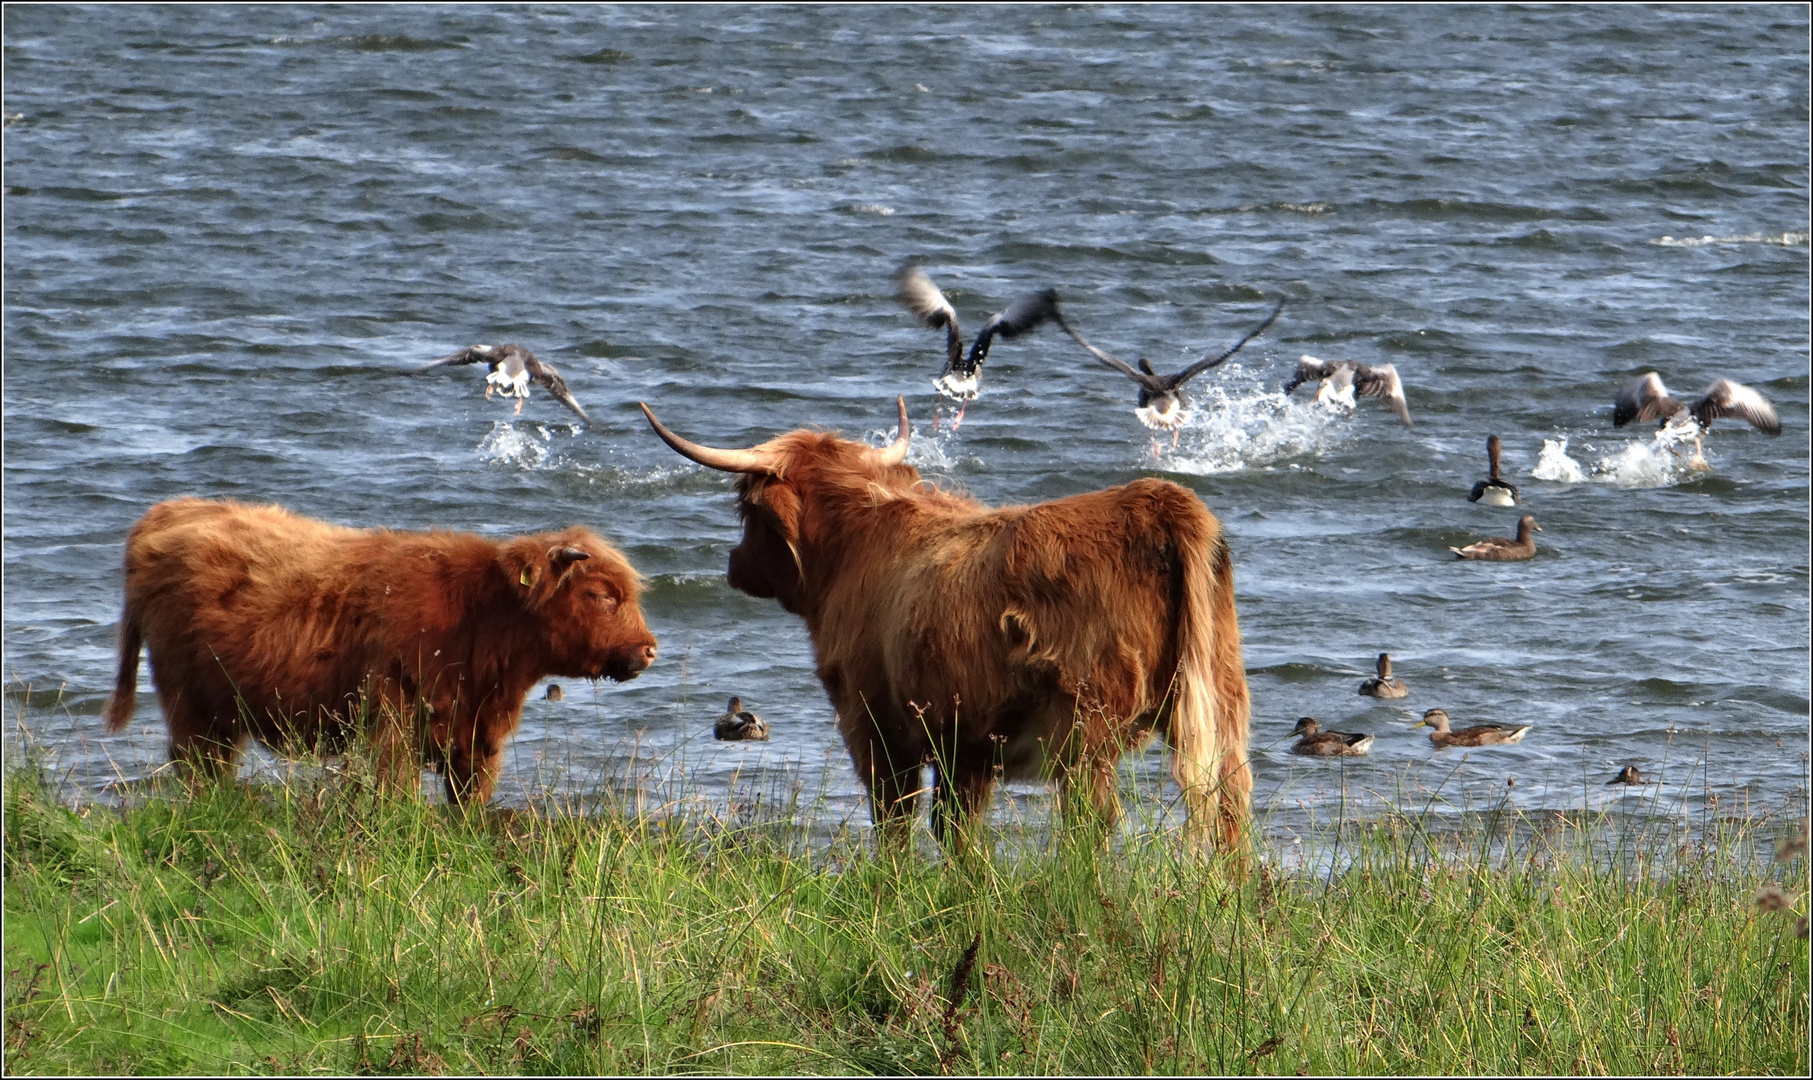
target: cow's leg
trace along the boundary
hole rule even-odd
[[[868,783],[872,802],[872,814],[882,846],[904,841],[909,835],[920,787],[921,762],[918,755],[909,755],[891,747],[874,734],[864,737],[846,739],[858,776]]]
[[[941,765],[935,768],[935,778],[932,826],[935,835],[958,850],[973,849],[984,822],[985,809],[994,783],[993,763],[982,768],[959,766],[948,770]]]
[[[419,794],[421,762],[418,752],[415,726],[406,721],[399,708],[390,701],[380,700],[376,707],[377,713],[371,737],[372,766],[377,790],[384,794]]]
[[[447,750],[443,775],[449,804],[463,807],[482,807],[488,802],[494,789],[501,760],[501,746],[483,736],[481,724],[463,734]]]
[[[245,734],[236,724],[221,721],[206,708],[198,705],[196,694],[178,693],[167,704],[170,737],[169,754],[184,779],[196,782],[211,782],[234,777]]]

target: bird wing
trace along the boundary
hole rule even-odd
[[[1337,364],[1323,362],[1307,354],[1301,354],[1296,371],[1283,387],[1283,392],[1288,395],[1298,386],[1306,382],[1314,381],[1318,382],[1332,374]]]
[[[1168,389],[1172,389],[1216,366],[1233,356],[1248,342],[1263,332],[1273,323],[1281,312],[1284,303],[1282,299],[1265,320],[1231,347],[1216,355],[1206,357],[1168,378],[1170,384]]]
[[[1715,418],[1736,417],[1744,420],[1766,434],[1778,436],[1782,429],[1778,416],[1769,402],[1753,389],[1727,379],[1720,379],[1710,385],[1703,398],[1691,407],[1691,411],[1704,428]]]
[[[483,362],[490,363],[494,357],[493,350],[481,345],[473,345],[412,369],[408,374],[419,374],[439,367],[451,365],[462,365]]]
[[[1393,364],[1384,364],[1370,367],[1358,364],[1354,373],[1354,385],[1358,394],[1385,400],[1407,428],[1413,427],[1400,379]]]
[[[1664,414],[1660,403],[1672,400],[1666,388],[1656,373],[1650,372],[1630,380],[1621,388],[1615,403],[1613,417],[1614,426],[1621,426],[1634,420],[1650,421]]]
[[[1141,385],[1157,392],[1159,388],[1155,385],[1159,381],[1154,377],[1145,375],[1116,357],[1092,345],[1059,316],[1058,320],[1060,327],[1080,345],[1103,364],[1125,375]]]
[[[549,393],[578,415],[583,422],[590,424],[590,417],[572,396],[564,379],[552,365],[538,359],[531,353],[524,350],[521,354],[523,364],[533,381],[547,389]]]
[[[927,328],[945,328],[947,336],[947,372],[959,366],[963,355],[961,332],[956,312],[937,286],[915,263],[908,262],[899,269],[897,298]]]
[[[1038,292],[1027,294],[1016,299],[1005,309],[991,317],[978,333],[969,353],[967,367],[972,370],[986,358],[993,338],[997,334],[1004,338],[1012,339],[1058,317],[1057,295],[1054,289],[1046,289]]]

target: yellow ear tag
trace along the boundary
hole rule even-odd
[[[519,580],[521,585],[528,587],[532,586],[532,582],[529,568],[525,567],[522,571]]]

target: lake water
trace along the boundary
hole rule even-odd
[[[629,685],[570,683],[559,705],[532,694],[501,791],[506,802],[541,784],[575,792],[648,761],[704,800],[800,782],[834,815],[867,820],[798,619],[725,585],[726,555],[739,537],[727,478],[686,463],[653,438],[633,403],[647,399],[684,436],[730,447],[810,424],[881,442],[898,392],[909,396],[920,469],[993,504],[1049,499],[1154,474],[1197,491],[1230,533],[1252,696],[1256,801],[1289,819],[1333,812],[1344,793],[1478,806],[1505,797],[1530,810],[1616,803],[1603,782],[1627,762],[1663,779],[1643,797],[1666,809],[1781,805],[1804,797],[1809,729],[1808,15],[1804,6],[1719,8],[412,8],[10,7],[5,10],[4,651],[11,751],[36,743],[73,799],[106,798],[164,762],[163,726],[147,681],[131,731],[106,737],[99,713],[112,681],[123,534],[152,502],[182,493],[274,502],[342,524],[515,533],[586,523],[609,535],[650,579],[644,608],[663,655]],[[920,255],[972,330],[1019,292],[1050,285],[1096,345],[1167,370],[1232,342],[1287,297],[1279,322],[1194,390],[1178,450],[1154,456],[1128,384],[1051,329],[996,346],[960,431],[930,430],[942,336],[917,326],[892,298],[895,266]],[[1721,420],[1698,473],[1642,426],[1611,427],[1615,390],[1648,369],[1683,396],[1728,376],[1771,398],[1786,428],[1779,439]],[[399,373],[469,343],[511,340],[557,365],[597,422],[588,432],[540,391],[515,418],[468,367],[410,380]],[[1279,390],[1302,354],[1397,365],[1416,427],[1368,400],[1351,416]],[[1518,511],[1467,503],[1491,432],[1542,531],[1532,562],[1457,563],[1448,546],[1513,531]],[[1467,722],[1534,724],[1513,748],[1435,752],[1411,723],[1435,705]],[[1333,763],[1290,757],[1288,732],[1300,714],[1378,736],[1370,758]],[[767,744],[714,744],[709,725],[733,693],[772,724]],[[1412,696],[1380,703],[1354,693],[1379,650],[1389,650]],[[1156,749],[1130,765],[1130,777],[1158,775]]]

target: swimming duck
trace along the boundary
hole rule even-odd
[[[562,688],[559,684],[549,684],[546,689],[544,697],[547,701],[559,702],[563,700],[564,694]]]
[[[1333,731],[1321,732],[1318,721],[1312,717],[1301,717],[1291,734],[1302,736],[1292,748],[1292,753],[1308,756],[1365,756],[1374,741],[1375,735],[1343,733]]]
[[[1457,747],[1475,747],[1516,743],[1532,728],[1528,725],[1512,728],[1499,725],[1479,725],[1455,731],[1450,731],[1450,719],[1443,709],[1431,709],[1426,711],[1423,718],[1411,727],[1428,726],[1432,728],[1429,738],[1436,748]]]
[[[1533,557],[1536,548],[1531,531],[1542,531],[1531,515],[1525,515],[1519,520],[1516,540],[1500,537],[1489,537],[1460,548],[1449,547],[1461,559],[1504,561],[1526,560]]]
[[[914,261],[907,261],[898,271],[898,298],[926,327],[946,330],[947,359],[941,373],[931,381],[940,396],[962,402],[951,427],[957,430],[969,402],[980,394],[980,366],[987,356],[995,335],[1010,339],[1029,331],[1056,316],[1056,293],[1052,288],[1022,296],[984,323],[966,357],[956,313],[941,291]],[[935,412],[933,430],[937,427],[939,413]]]
[[[519,415],[529,395],[528,384],[532,381],[546,388],[549,393],[589,424],[589,416],[571,394],[564,380],[552,365],[540,360],[524,347],[516,344],[497,346],[476,344],[414,369],[410,374],[419,374],[442,366],[486,363],[490,369],[486,377],[485,395],[488,400],[494,391],[505,397],[517,398],[513,415]]]
[[[1389,699],[1397,699],[1407,697],[1408,690],[1404,683],[1391,676],[1391,662],[1388,654],[1381,651],[1376,660],[1377,677],[1364,680],[1357,690],[1360,695]]]
[[[1636,766],[1632,765],[1626,765],[1604,786],[1624,785],[1639,786],[1655,782],[1642,777]]]
[[[1494,506],[1510,506],[1520,503],[1519,492],[1515,485],[1501,479],[1499,475],[1500,461],[1500,441],[1498,435],[1489,435],[1487,445],[1490,474],[1488,479],[1479,481],[1475,484],[1469,497],[1469,501]]]
[[[1287,396],[1299,385],[1313,380],[1317,382],[1316,402],[1344,406],[1351,415],[1356,407],[1355,393],[1384,400],[1407,428],[1413,427],[1400,379],[1393,364],[1369,366],[1352,361],[1321,361],[1307,354],[1301,354],[1296,372],[1284,385],[1283,391]]]
[[[727,712],[717,719],[714,725],[714,737],[721,741],[767,741],[769,736],[767,724],[755,714],[742,709],[740,698],[734,696],[729,699]]]
[[[1139,386],[1135,416],[1151,431],[1169,430],[1172,435],[1171,447],[1175,450],[1181,426],[1189,413],[1189,406],[1181,391],[1183,384],[1220,364],[1235,354],[1248,342],[1268,328],[1281,312],[1285,302],[1281,300],[1265,320],[1231,347],[1218,354],[1206,357],[1173,374],[1159,376],[1145,358],[1138,359],[1138,371],[1123,361],[1090,344],[1059,314],[1055,320],[1079,345],[1104,364],[1130,378]],[[1159,449],[1154,436],[1154,452]]]

